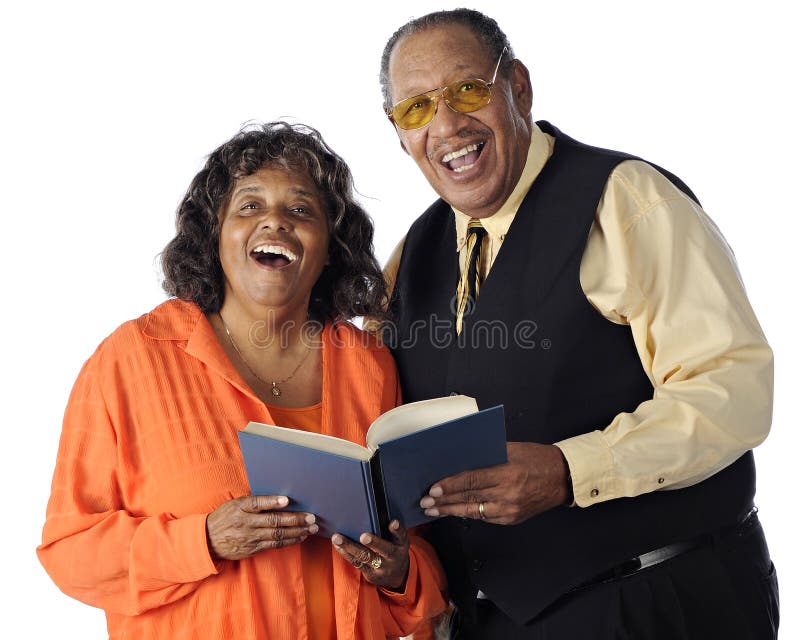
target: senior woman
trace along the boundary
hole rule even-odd
[[[320,538],[313,514],[289,511],[291,496],[250,496],[236,433],[252,420],[324,433],[361,442],[372,419],[399,403],[398,379],[390,354],[345,319],[379,313],[386,290],[372,250],[373,224],[354,199],[350,171],[314,129],[275,122],[247,128],[217,149],[194,179],[177,212],[177,234],[162,254],[166,291],[175,297],[113,332],[84,365],[68,402],[39,558],[57,585],[68,594],[106,611],[110,638],[368,639],[404,635],[444,608],[442,573],[430,547],[393,521],[391,541],[363,534],[359,541]]]

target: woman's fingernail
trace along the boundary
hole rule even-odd
[[[370,544],[372,541],[371,535],[367,534],[362,534],[360,540],[362,544]]]
[[[338,534],[334,534],[331,539],[333,544],[338,546],[342,544],[343,542],[343,537]]]
[[[286,506],[288,503],[288,497],[284,496],[279,496],[276,501],[278,505],[282,506]]]
[[[429,508],[431,509],[427,509],[424,511],[425,515],[433,517],[437,517],[440,515],[438,509],[434,508]]]
[[[435,503],[435,501],[432,497],[428,496],[426,496],[421,499],[420,504],[421,507],[426,508],[432,507]]]
[[[429,495],[435,497],[440,497],[443,495],[443,491],[441,487],[437,485],[432,487],[429,491]]]
[[[319,530],[319,529],[318,525],[314,524],[312,524],[308,529],[309,533],[314,534],[316,534]]]
[[[308,514],[305,518],[305,520],[307,524],[311,524],[315,523],[315,515],[313,514]]]

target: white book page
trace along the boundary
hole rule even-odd
[[[249,433],[301,446],[363,461],[369,460],[372,454],[370,450],[353,442],[327,435],[253,422],[250,422],[243,431]]]
[[[458,418],[478,412],[479,410],[475,399],[464,395],[456,395],[437,398],[401,405],[379,416],[371,425],[366,436],[366,442],[369,449],[375,450],[379,444],[433,426]]]

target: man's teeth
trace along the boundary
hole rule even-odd
[[[258,252],[259,253],[281,255],[291,261],[296,260],[298,256],[292,252],[292,251],[285,247],[277,245],[271,245],[267,244],[258,246],[253,249],[254,253]]]
[[[480,148],[478,144],[470,144],[457,151],[451,152],[447,154],[442,158],[441,162],[445,164],[472,151],[476,151]]]

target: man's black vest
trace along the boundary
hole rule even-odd
[[[633,411],[639,404],[653,398],[653,388],[641,365],[629,327],[607,321],[591,306],[581,288],[579,270],[587,239],[607,178],[618,163],[632,156],[579,144],[544,121],[538,125],[556,139],[553,154],[524,199],[459,338],[455,339],[453,301],[459,274],[453,210],[439,199],[413,224],[406,239],[392,300],[393,330],[385,335],[398,363],[404,398],[408,402],[456,393],[475,397],[481,409],[504,403],[508,441],[551,443],[606,427],[618,413]],[[755,472],[752,454],[748,452],[722,471],[688,489],[656,491],[633,498],[615,499],[586,508],[560,507],[511,527],[449,517],[432,524],[432,539],[448,575],[450,594],[464,616],[472,616],[479,588],[512,619],[523,624],[575,586],[639,554],[737,523],[751,508],[755,490]],[[695,197],[675,176],[662,172],[691,197]],[[658,468],[653,469],[653,489],[658,489]]]

